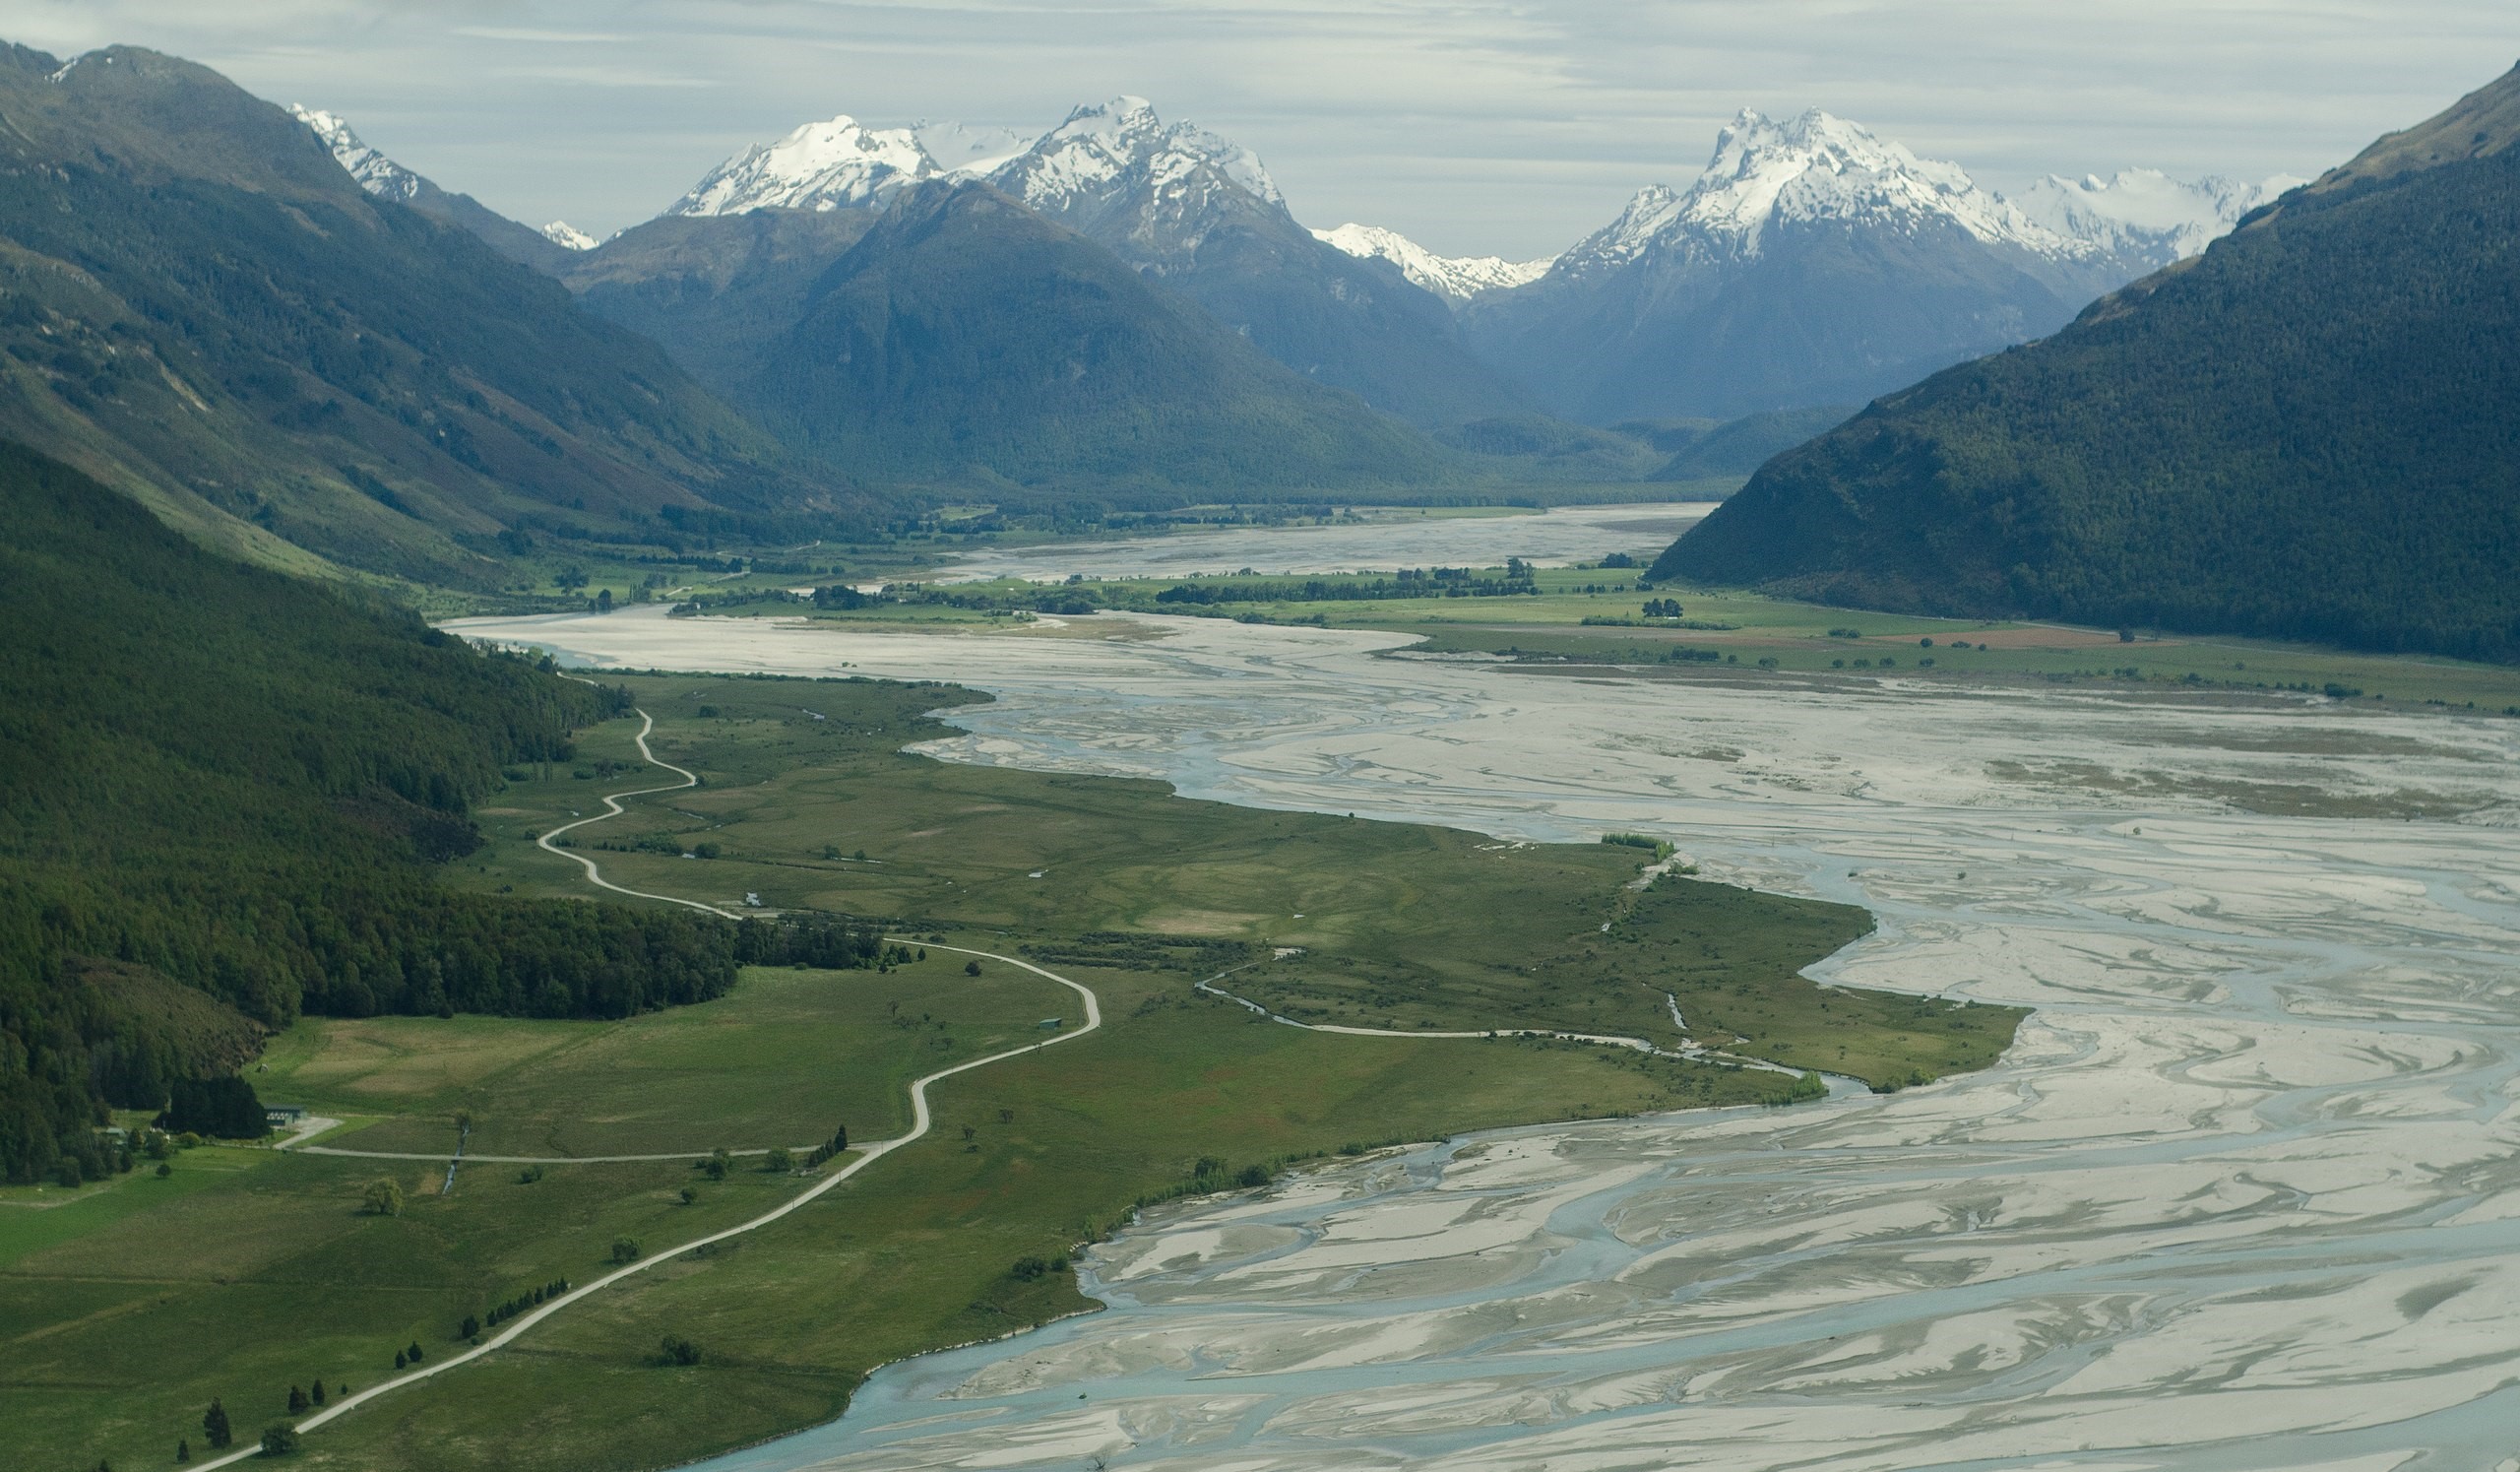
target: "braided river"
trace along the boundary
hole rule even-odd
[[[715,1472],[968,1468],[1322,1469],[2520,1469],[2520,723],[2280,699],[1865,679],[1535,670],[1409,656],[1395,635],[1103,615],[992,634],[914,634],[635,611],[463,622],[466,634],[549,645],[580,665],[951,679],[998,697],[949,714],[960,735],[922,748],[945,760],[1159,778],[1199,799],[1459,825],[1517,840],[1587,841],[1611,828],[1666,835],[1710,877],[1867,906],[1881,928],[1815,972],[1829,982],[2035,1007],[1998,1067],[1926,1087],[1768,1112],[1716,1111],[1489,1133],[1291,1177],[1266,1192],[1166,1209],[1091,1252],[1080,1278],[1109,1311],[882,1370],[839,1422],[705,1464]]]

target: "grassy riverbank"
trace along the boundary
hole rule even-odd
[[[1666,877],[1640,898],[1626,887],[1653,854],[1616,846],[1511,846],[1464,832],[1189,802],[1156,784],[949,765],[899,751],[945,730],[921,713],[976,696],[946,687],[662,675],[626,681],[657,722],[656,750],[705,778],[570,836],[620,883],[724,903],[887,917],[922,939],[1034,956],[1102,994],[1102,1032],[938,1085],[937,1131],[773,1226],[598,1295],[482,1361],[385,1398],[306,1438],[308,1465],[370,1468],[620,1468],[665,1464],[830,1418],[874,1365],[1091,1308],[1063,1270],[1035,1271],[1122,1221],[1134,1203],[1375,1144],[1521,1122],[1783,1098],[1789,1077],[1576,1043],[1332,1035],[1272,1025],[1191,984],[1232,966],[1237,990],[1279,986],[1287,1003],[1408,1028],[1571,1026],[1677,1041],[1660,991],[1673,990],[1745,1052],[1893,1080],[1984,1061],[2009,1038],[2017,1012],[1897,1003],[1816,989],[1795,973],[1869,928],[1862,912]],[[551,1277],[593,1278],[622,1236],[651,1253],[757,1213],[805,1184],[743,1159],[717,1181],[689,1161],[466,1166],[451,1196],[430,1163],[205,1150],[109,1187],[146,1203],[27,1250],[0,1270],[0,1317],[30,1327],[0,1342],[0,1402],[32,1466],[148,1465],[168,1457],[216,1394],[249,1439],[310,1378],[372,1384],[410,1341],[445,1354],[462,1316]],[[614,1022],[408,1018],[310,1020],[276,1040],[255,1079],[268,1098],[358,1120],[346,1148],[444,1150],[464,1110],[477,1154],[701,1153],[899,1133],[908,1077],[1075,1022],[1074,995],[1014,968],[935,953],[885,972],[748,971],[725,998]],[[587,732],[572,764],[512,777],[478,818],[492,841],[448,877],[491,892],[583,895],[577,868],[530,842],[605,792],[647,785],[625,721]],[[1369,1016],[1320,988],[1410,980],[1404,1000]],[[405,1188],[402,1216],[360,1215],[361,1188],[382,1176]],[[662,1364],[666,1336],[699,1346],[697,1365]],[[221,1178],[168,1189],[217,1160]]]
[[[2184,636],[2152,628],[2099,629],[2006,620],[1958,620],[1829,608],[1733,590],[1663,585],[1640,588],[1638,567],[1580,567],[1532,569],[1510,596],[1448,596],[1431,581],[1415,597],[1389,573],[1114,579],[1051,588],[1012,580],[941,587],[926,595],[957,604],[893,603],[850,611],[811,610],[811,617],[907,623],[948,612],[983,622],[990,605],[1004,610],[1058,605],[1382,630],[1415,636],[1421,654],[1490,654],[1533,663],[1609,664],[1860,680],[1889,676],[1946,683],[2072,684],[2125,690],[2180,689],[2332,695],[2366,709],[2426,706],[2500,715],[2520,709],[2520,668],[2432,657],[2362,653],[2276,640]],[[1466,569],[1465,584],[1504,584],[1506,568]],[[758,604],[725,611],[807,613],[797,605]]]

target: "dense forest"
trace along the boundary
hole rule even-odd
[[[1669,550],[1652,576],[1753,585],[1829,602],[1977,615],[2019,612],[2098,623],[2243,633],[2504,660],[2520,652],[2520,72],[2422,128],[2384,140],[2356,162],[2259,212],[2205,253],[2100,301],[2055,337],[1938,374],[1762,468],[1745,488]]]
[[[739,942],[759,953],[782,947],[701,915],[459,894],[435,883],[431,865],[476,845],[467,803],[498,785],[503,763],[567,755],[570,731],[617,709],[625,697],[471,648],[381,603],[224,560],[177,537],[132,501],[20,446],[0,445],[0,685],[11,697],[0,709],[0,1177],[28,1181],[67,1154],[92,1172],[107,1162],[92,1128],[103,1106],[158,1109],[178,1080],[225,1074],[251,1054],[254,1035],[310,1011],[617,1016],[719,994],[732,982]]]

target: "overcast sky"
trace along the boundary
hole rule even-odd
[[[2141,163],[2181,175],[2312,174],[2494,78],[2520,57],[2520,6],[2501,0],[1178,0],[852,3],[849,0],[490,3],[468,0],[0,0],[0,36],[66,55],[114,41],[148,45],[213,65],[263,97],[332,108],[397,160],[529,224],[563,218],[602,235],[655,215],[728,153],[839,111],[879,123],[950,118],[1045,130],[1076,103],[1130,92],[1258,150],[1305,224],[1387,224],[1447,254],[1547,255],[1604,224],[1637,186],[1694,178],[1721,125],[1744,105],[1779,114],[1823,106],[1930,157],[1955,158],[1992,188]]]

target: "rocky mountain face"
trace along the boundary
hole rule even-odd
[[[2520,69],[2423,125],[2380,140],[2350,163],[2255,212],[2206,250],[2099,300],[2053,337],[1937,374],[1765,464],[1738,494],[1664,554],[1654,575],[1755,584],[1835,603],[2302,638],[2501,660],[2520,658]]]

